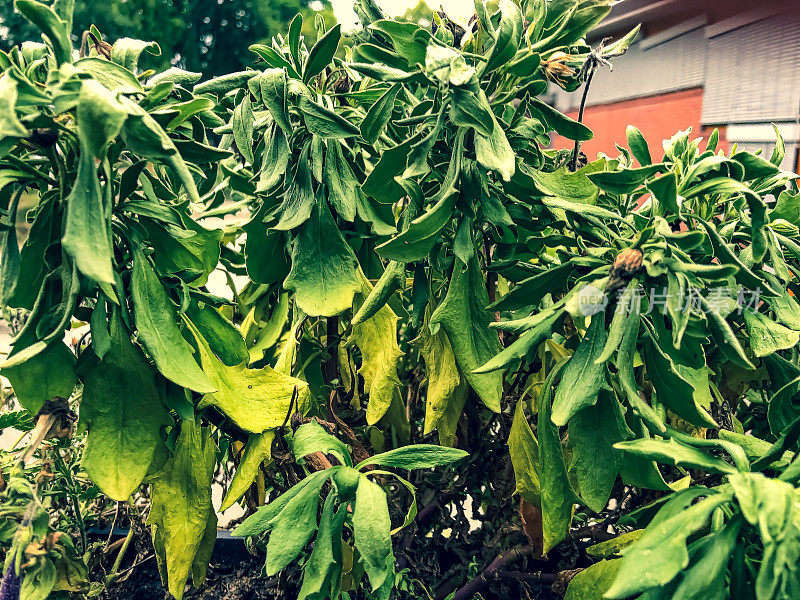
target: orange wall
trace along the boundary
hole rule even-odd
[[[595,135],[592,140],[582,143],[581,149],[592,161],[600,151],[614,157],[619,154],[614,144],[626,146],[626,127],[630,124],[636,126],[643,134],[648,143],[653,160],[658,161],[663,155],[662,140],[670,138],[678,131],[691,126],[693,134],[690,139],[700,136],[707,140],[713,128],[705,128],[700,125],[703,91],[702,87],[587,107],[584,113],[584,123],[593,130]],[[571,147],[572,143],[562,138],[554,140],[554,146],[558,148]],[[720,148],[727,149],[724,127],[720,127]],[[570,117],[577,119],[577,110],[568,113]]]

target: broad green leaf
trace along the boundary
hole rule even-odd
[[[386,91],[370,108],[360,126],[361,134],[365,141],[370,144],[374,144],[391,118],[394,106],[397,96],[400,91],[402,86],[395,84]]]
[[[561,381],[556,389],[552,407],[552,419],[554,424],[558,426],[566,425],[573,415],[582,409],[595,404],[602,389],[609,389],[605,379],[605,366],[602,362],[598,365],[597,360],[603,352],[608,335],[605,326],[603,313],[593,315],[590,324],[581,342],[565,368]]]
[[[525,413],[525,400],[518,400],[508,438],[508,444],[510,457],[514,471],[516,485],[514,494],[519,494],[524,500],[531,504],[536,505],[540,504],[540,482],[538,477],[539,467],[539,452],[538,443],[528,422]]]
[[[756,357],[763,357],[781,350],[792,348],[800,341],[800,332],[788,328],[775,322],[762,313],[746,309],[744,313],[744,318],[750,339],[750,346]]]
[[[295,432],[292,438],[292,450],[296,458],[300,459],[311,454],[318,452],[335,455],[344,466],[352,466],[352,461],[347,446],[337,438],[324,430],[317,421],[302,424]]]
[[[344,117],[333,111],[303,96],[300,100],[299,107],[303,115],[306,126],[311,133],[325,139],[339,139],[358,136],[360,134],[359,129]]]
[[[740,515],[729,520],[722,529],[709,535],[694,543],[690,549],[692,564],[683,574],[672,595],[672,600],[725,600],[728,596],[729,589],[726,583],[726,576],[729,563],[737,544],[741,543],[739,533],[744,521]]]
[[[613,445],[630,436],[621,408],[613,395],[603,391],[595,404],[585,407],[574,415],[569,421],[569,445],[572,449],[572,461],[569,467],[577,479],[580,496],[590,509],[599,514],[607,505],[624,457]]]
[[[618,575],[610,589],[606,593],[606,597],[614,599],[627,598],[656,586],[665,585],[689,564],[689,554],[686,546],[688,537],[705,526],[712,512],[730,500],[730,495],[722,493],[715,493],[703,500],[669,518],[651,524],[636,544],[627,549],[622,560]]]
[[[253,152],[253,137],[254,133],[253,129],[255,118],[254,116],[250,94],[245,94],[243,100],[234,109],[232,118],[233,136],[239,151],[246,160],[252,165],[254,161]]]
[[[555,291],[564,289],[568,278],[574,268],[573,262],[567,262],[561,265],[554,266],[519,282],[508,292],[487,308],[499,311],[512,310],[537,306],[546,295]]]
[[[126,69],[132,71],[137,68],[141,56],[144,52],[156,56],[161,56],[161,48],[157,43],[124,37],[118,39],[113,43],[111,51],[111,60],[119,64]]]
[[[667,464],[687,468],[702,469],[715,473],[733,473],[737,472],[736,468],[721,459],[673,439],[664,440],[652,438],[654,439],[638,439],[616,443],[614,447],[622,451],[647,458],[663,464]]]
[[[173,454],[151,485],[151,509],[147,521],[151,527],[156,556],[163,581],[176,600],[181,600],[194,562],[203,544],[210,523],[215,526],[217,519],[211,500],[211,485],[213,477],[216,451],[210,429],[201,427],[192,421],[182,421]]]
[[[81,420],[89,431],[81,464],[96,485],[113,500],[124,502],[133,494],[142,482],[152,461],[157,446],[162,445],[159,430],[171,420],[160,400],[153,373],[141,351],[132,344],[117,312],[111,321],[111,346],[102,360],[93,364],[80,375],[84,385],[80,409]]]
[[[622,552],[637,541],[645,531],[642,529],[637,529],[626,533],[623,533],[614,538],[592,545],[586,549],[587,555],[597,558],[615,558],[621,556]]]
[[[189,235],[180,237],[173,234],[175,230],[146,220],[142,222],[149,235],[149,240],[155,250],[152,256],[156,268],[163,273],[176,275],[192,286],[199,287],[206,284],[211,273],[217,266],[221,252],[220,244],[224,231],[219,229],[212,230],[204,228],[192,218],[185,214],[179,214],[179,221]]]
[[[9,367],[0,364],[0,374],[9,380],[19,403],[32,415],[36,415],[46,401],[57,397],[69,399],[77,382],[75,370],[75,356],[65,344],[57,342],[48,346],[41,352],[18,365]],[[18,345],[23,348],[24,338],[18,341]]]
[[[213,353],[225,364],[229,366],[235,366],[247,360],[249,356],[246,344],[239,330],[217,309],[212,306],[193,299],[186,310],[186,314],[202,336],[208,343]]]
[[[287,110],[286,93],[286,72],[282,69],[266,69],[258,78],[261,96],[263,102],[271,114],[275,122],[281,129],[286,137],[291,136],[292,130]]]
[[[283,201],[279,208],[280,218],[274,229],[280,231],[284,231],[294,229],[308,222],[314,210],[315,204],[324,205],[315,196],[309,158],[310,145],[306,145],[300,155],[292,170],[291,178],[287,183]]]
[[[377,313],[392,297],[396,291],[404,291],[406,284],[406,268],[405,264],[392,261],[386,267],[383,273],[366,297],[361,305],[354,314],[352,324],[357,325],[369,319]]]
[[[519,6],[510,0],[501,0],[499,6],[501,14],[500,21],[495,33],[494,42],[488,54],[487,62],[484,67],[484,73],[488,73],[506,64],[515,55],[520,44],[524,26],[524,18]]]
[[[220,507],[220,512],[225,511],[240,499],[255,481],[262,463],[271,462],[272,458],[272,444],[275,437],[275,430],[268,430],[260,434],[251,434],[245,447],[233,478],[227,490]]]
[[[539,412],[537,431],[537,438],[539,449],[538,477],[541,488],[541,498],[543,537],[543,553],[546,554],[567,536],[572,521],[573,505],[577,499],[570,484],[558,429],[552,422],[551,416],[553,379],[563,370],[564,362],[560,362],[550,373],[545,380],[536,403]]]
[[[355,468],[361,468],[368,465],[385,466],[406,470],[424,469],[447,465],[469,456],[468,452],[459,449],[425,444],[417,444],[397,448],[383,453],[377,454],[359,463]]]
[[[220,361],[212,352],[208,343],[189,319],[184,317],[185,322],[195,337],[203,370],[217,391],[205,395],[198,405],[198,410],[210,406],[215,406],[242,429],[251,433],[259,434],[269,429],[279,427],[284,423],[294,396],[296,401],[295,408],[301,412],[307,408],[309,397],[308,384],[298,379],[280,373],[267,366],[254,369],[247,368],[247,361],[234,366],[229,366]]]
[[[245,519],[243,523],[233,531],[232,535],[236,537],[255,537],[270,532],[278,522],[280,515],[293,499],[300,497],[298,501],[301,507],[305,502],[305,498],[315,496],[319,498],[320,488],[337,472],[338,466],[322,471],[318,471],[303,479],[289,490],[265,506],[260,507],[254,514]]]
[[[0,74],[0,148],[5,148],[7,143],[13,143],[13,139],[26,137],[28,132],[24,125],[19,121],[16,112],[17,99],[18,95],[16,81],[7,73]]]
[[[75,63],[74,67],[78,72],[89,75],[97,82],[110,91],[115,93],[130,94],[140,94],[145,92],[140,82],[131,71],[121,66],[98,57],[87,57],[79,60]]]
[[[642,167],[652,164],[652,160],[647,142],[642,134],[636,127],[629,125],[626,130],[626,134],[628,143],[631,153],[636,159]]]
[[[356,197],[359,192],[357,180],[343,152],[341,144],[337,141],[329,141],[323,169],[323,180],[328,189],[328,199],[340,217],[347,221],[351,222],[355,219],[357,208]]]
[[[486,136],[476,130],[475,137],[475,150],[476,160],[488,170],[493,170],[498,172],[503,180],[507,182],[511,180],[516,170],[516,156],[508,141],[502,126],[494,117],[493,113],[491,113],[494,123],[491,134]]]
[[[617,171],[602,171],[588,174],[588,178],[596,185],[605,191],[617,195],[630,194],[637,190],[648,178],[665,168],[663,164],[658,164],[635,168],[628,168]]]
[[[51,46],[57,66],[71,61],[72,46],[67,23],[63,20],[48,5],[32,0],[14,0],[14,6],[19,12],[39,29]]]
[[[355,294],[364,287],[359,279],[358,262],[353,251],[343,238],[334,221],[326,202],[319,201],[309,220],[304,224],[295,238],[291,254],[292,264],[290,273],[284,283],[284,288],[294,292],[297,305],[309,316],[335,316],[351,308]]]
[[[485,308],[489,303],[485,283],[475,256],[465,267],[459,260],[455,262],[446,296],[431,316],[430,323],[433,328],[440,323],[445,331],[455,356],[460,371],[488,409],[500,412],[503,376],[501,371],[486,373],[475,373],[475,369],[482,366],[502,350],[497,333],[488,328],[493,316]]]
[[[488,362],[474,371],[477,373],[487,373],[505,368],[515,361],[524,359],[545,340],[551,337],[553,327],[562,315],[563,310],[552,308],[537,313],[532,317],[523,320],[528,321],[525,326],[521,328],[523,332],[518,339],[514,341]],[[490,324],[504,330],[512,322],[502,322],[499,323]]]
[[[296,600],[314,599],[319,600],[337,597],[343,568],[342,551],[342,536],[344,521],[347,515],[347,506],[340,504],[337,509],[336,495],[331,493],[327,496],[322,512],[318,531],[311,554],[304,567],[302,584]]]
[[[184,188],[191,201],[196,202],[201,201],[192,175],[174,143],[164,131],[154,118],[132,101],[120,96],[120,100],[126,107],[130,113],[122,130],[122,136],[129,150],[145,158],[162,161],[173,170]]]
[[[322,72],[325,67],[329,65],[338,47],[339,41],[341,37],[341,25],[337,24],[316,42],[309,52],[303,74],[303,81],[307,82],[312,78]]]
[[[246,86],[250,79],[258,75],[257,71],[241,71],[239,72],[229,73],[203,82],[195,86],[193,91],[195,95],[204,94],[212,94],[221,96],[233,90]]]
[[[116,95],[93,80],[88,80],[83,82],[79,96],[76,111],[79,132],[87,147],[95,158],[101,159],[105,157],[109,146],[118,136],[127,117],[127,112],[122,104],[117,101]]]
[[[367,409],[367,423],[372,424],[377,423],[388,411],[394,400],[400,400],[401,384],[397,370],[399,361],[402,355],[397,339],[397,326],[399,319],[388,305],[384,305],[376,314],[362,323],[354,324],[346,345],[356,345],[362,353],[362,363],[358,372],[364,379],[364,389],[369,395],[369,403]],[[359,270],[360,290],[354,297],[354,310],[362,304],[373,288],[364,275]]]
[[[549,128],[553,130],[558,134],[570,140],[585,141],[589,140],[593,138],[593,132],[586,126],[570,118],[536,98],[531,98],[531,107],[533,115],[539,117],[541,121],[547,124]]]
[[[610,588],[620,568],[621,560],[617,559],[602,560],[579,572],[570,580],[564,600],[603,600],[605,592]]]
[[[273,126],[265,138],[265,152],[263,157],[261,169],[256,188],[256,192],[266,192],[271,190],[283,181],[284,176],[287,170],[291,156],[285,136],[282,130],[276,126]]]
[[[386,494],[379,486],[368,479],[365,474],[359,478],[352,520],[355,539],[355,547],[360,554],[373,591],[382,587],[386,581],[394,578],[394,559],[390,534],[391,525]]]
[[[94,159],[86,143],[82,143],[77,175],[74,186],[67,200],[68,204],[64,236],[62,241],[64,248],[73,258],[77,267],[84,275],[100,284],[113,286],[115,282],[112,264],[113,248],[110,223],[110,206],[105,202],[96,171]]]
[[[155,272],[141,251],[134,251],[131,284],[134,317],[141,341],[155,362],[158,369],[166,378],[181,386],[203,393],[215,390],[215,385],[200,367],[193,356],[192,349],[183,337],[177,322],[175,312]]]

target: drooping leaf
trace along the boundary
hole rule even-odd
[[[147,521],[152,528],[153,543],[163,582],[177,600],[181,599],[195,559],[203,544],[210,523],[216,525],[216,518],[211,499],[211,484],[214,472],[215,448],[210,430],[190,421],[182,421],[173,454],[157,477],[151,484],[151,509]]]
[[[502,350],[497,334],[488,327],[493,318],[485,307],[490,304],[484,280],[477,263],[478,258],[474,257],[466,267],[457,261],[454,266],[447,294],[442,302],[436,309],[430,319],[431,327],[440,324],[444,328],[461,372],[470,385],[489,409],[499,413],[502,391],[502,372],[497,371],[483,374],[475,373],[475,369],[483,365]]]
[[[184,338],[177,323],[175,313],[155,272],[141,252],[136,251],[133,258],[133,271],[131,281],[134,317],[140,338],[162,374],[179,385],[203,393],[215,390],[215,385],[200,367],[193,356],[191,348]]]
[[[355,294],[362,288],[358,273],[358,262],[353,251],[346,242],[337,228],[326,202],[320,201],[309,219],[303,226],[295,238],[291,256],[292,264],[290,272],[283,285],[286,289],[294,292],[297,305],[309,316],[335,316],[351,308]]]
[[[365,321],[353,325],[352,332],[347,344],[357,346],[361,352],[363,362],[358,372],[364,379],[364,389],[369,395],[369,403],[367,409],[367,422],[373,424],[379,421],[387,412],[395,399],[399,400],[401,384],[397,370],[399,360],[402,355],[397,339],[397,324],[399,319],[388,305],[384,305],[375,315]],[[372,286],[360,271],[360,291],[356,294],[354,308],[358,307],[370,293]]]
[[[377,590],[383,586],[386,581],[394,577],[394,559],[390,533],[391,527],[386,494],[379,486],[368,479],[366,475],[362,475],[359,479],[356,494],[356,499],[353,514],[353,526],[355,538],[355,546],[360,554],[373,591]]]
[[[268,430],[260,434],[251,434],[246,445],[233,478],[227,490],[220,507],[221,512],[229,508],[242,497],[256,479],[262,463],[271,461],[272,444],[275,437],[275,430]]]
[[[131,342],[116,311],[111,323],[111,345],[104,358],[81,374],[84,385],[81,406],[81,419],[89,431],[81,465],[104,493],[114,500],[125,502],[142,482],[149,468],[158,445],[162,444],[159,429],[168,423],[168,415],[160,400],[153,373],[142,353]]]

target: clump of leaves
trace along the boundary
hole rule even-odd
[[[692,139],[686,130],[665,141],[660,161],[634,128],[618,158],[603,156],[575,171],[571,152],[550,149],[552,133],[579,142],[591,138],[590,130],[539,99],[550,83],[572,91],[582,84],[584,65],[624,53],[637,31],[593,51],[583,39],[611,10],[606,0],[502,2],[494,13],[481,0],[466,31],[438,13],[431,29],[387,18],[371,0],[355,3],[364,27],[343,43],[341,30],[317,21],[317,43],[306,46],[299,16],[285,35],[251,48],[264,67],[210,79],[173,68],[158,74],[137,69],[147,43],[123,39],[76,58],[70,43],[71,2],[16,1],[18,9],[42,30],[43,40],[0,55],[0,208],[0,305],[23,316],[10,356],[0,367],[24,409],[34,414],[53,397],[75,397],[82,426],[74,445],[86,474],[108,498],[123,502],[149,484],[151,532],[162,579],[175,598],[204,579],[217,531],[211,488],[217,470],[233,471],[222,506],[241,503],[251,514],[236,532],[266,549],[266,576],[281,575],[302,598],[518,596],[589,565],[566,588],[567,597],[725,597],[728,590],[760,600],[796,596],[796,452],[800,419],[795,404],[800,313],[795,297],[800,219],[795,175],[782,171],[783,141],[769,158]],[[533,554],[553,572],[527,577],[506,567]],[[219,274],[228,283],[228,299],[208,283]],[[88,332],[69,346],[62,340],[74,326]],[[23,221],[31,228],[21,247],[17,235]]]

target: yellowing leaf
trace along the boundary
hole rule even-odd
[[[140,350],[131,343],[117,313],[111,322],[111,347],[102,360],[92,365],[83,374],[84,387],[80,410],[82,420],[89,430],[82,462],[83,468],[106,495],[117,501],[126,501],[142,482],[152,461],[157,446],[162,444],[159,433],[160,427],[170,418],[160,400],[152,370]]]
[[[369,395],[369,402],[367,410],[367,422],[375,425],[391,407],[393,395],[399,395],[400,381],[397,372],[397,362],[402,355],[397,340],[397,326],[398,318],[388,305],[384,305],[374,316],[362,323],[353,326],[351,335],[347,342],[348,346],[357,345],[362,354],[362,365],[358,372],[364,379],[364,389]],[[373,287],[361,271],[361,290],[356,296],[354,307],[356,312]]]
[[[540,484],[538,475],[539,461],[539,446],[525,415],[525,400],[519,400],[516,407],[511,429],[509,433],[508,445],[516,482],[515,493],[521,495],[523,499],[530,504],[538,506],[540,502]]]
[[[212,353],[208,344],[191,321],[184,316],[185,321],[197,341],[202,368],[218,391],[204,395],[198,406],[199,410],[208,406],[215,406],[244,430],[253,433],[259,433],[281,426],[284,422],[288,413],[295,388],[297,389],[297,409],[302,410],[308,403],[310,396],[307,383],[283,374],[267,366],[256,369],[248,368],[246,362],[233,366],[228,366],[223,363]]]
[[[147,524],[151,525],[153,542],[162,580],[176,600],[181,600],[188,577],[192,571],[200,578],[203,574],[199,564],[206,555],[210,556],[208,531],[213,527],[216,536],[216,518],[211,499],[211,482],[213,477],[215,457],[215,448],[209,429],[201,427],[192,421],[183,421],[172,458],[152,483],[152,502]]]
[[[275,430],[268,430],[261,434],[254,434],[250,436],[237,469],[220,507],[220,511],[224,511],[241,498],[256,478],[259,468],[262,463],[271,459],[271,449],[275,434]]]
[[[421,354],[426,366],[428,383],[424,435],[428,435],[438,427],[441,421],[458,400],[456,392],[461,380],[453,351],[447,336],[441,328],[434,334],[430,333],[429,325],[430,310],[428,308],[419,339]],[[456,419],[461,415],[459,410]],[[442,437],[440,430],[440,442]]]

